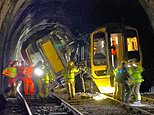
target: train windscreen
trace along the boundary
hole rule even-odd
[[[136,31],[134,30],[127,30],[126,34],[127,42],[127,46],[128,56],[128,60],[131,59],[136,59],[137,62],[141,61],[140,60],[139,47],[138,43],[139,45],[138,40],[138,36]]]
[[[93,60],[94,65],[98,66],[102,65],[106,65],[107,63],[107,58],[106,49],[106,45],[105,34],[103,33],[98,33],[94,35],[94,47],[93,51],[94,59],[93,57],[94,61]]]

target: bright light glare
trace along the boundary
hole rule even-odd
[[[114,87],[103,87],[99,86],[101,87],[99,88],[101,93],[113,93],[114,91]]]
[[[34,74],[38,76],[42,76],[44,73],[44,71],[43,70],[39,68],[35,68],[34,70]]]
[[[127,67],[131,67],[132,66],[128,64]]]
[[[134,62],[133,65],[134,67],[138,67],[137,66]]]
[[[95,96],[93,96],[93,100],[94,99],[97,101],[102,100],[108,98],[104,95],[102,94],[98,94]]]

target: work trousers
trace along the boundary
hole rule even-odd
[[[114,86],[115,90],[114,88],[114,94],[113,95],[114,99],[122,100],[121,99],[122,89],[122,85],[120,83],[116,82],[115,81]]]
[[[35,85],[36,89],[35,90],[35,94],[34,94],[36,98],[38,97],[42,97],[42,89],[41,91],[42,87],[42,84],[43,86],[42,81],[41,79],[35,79],[34,82],[35,80]]]
[[[24,91],[26,95],[31,94],[29,95],[33,95],[34,91],[34,84],[31,78],[24,78]]]
[[[128,102],[129,97],[130,99],[131,93],[131,88],[128,81],[126,81],[122,83],[122,101],[127,102]]]
[[[47,97],[48,95],[49,89],[48,91],[49,87],[49,83],[47,83],[43,82],[42,86],[41,91],[43,97]]]
[[[69,99],[75,98],[75,82],[73,81],[68,81],[66,84],[68,96]]]
[[[135,98],[135,101],[141,101],[140,87],[141,83],[137,83],[137,82],[133,84],[132,91]]]
[[[115,69],[117,66],[117,55],[112,55],[112,65]]]
[[[14,78],[7,78],[8,84],[8,88],[9,90],[8,95],[11,96],[16,96],[16,79]]]

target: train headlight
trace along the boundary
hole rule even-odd
[[[44,75],[44,71],[40,68],[35,68],[34,70],[34,74],[38,76],[43,76]]]

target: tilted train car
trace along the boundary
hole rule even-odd
[[[66,45],[69,40],[70,42],[70,39],[67,39],[67,35],[65,33],[63,36],[63,32],[55,31],[50,32],[47,36],[45,36],[36,40],[35,43],[32,43],[28,45],[25,49],[26,56],[28,60],[28,62],[32,63],[32,64],[36,65],[38,61],[43,61],[45,65],[48,70],[47,71],[52,74],[53,80],[57,82],[53,82],[53,87],[57,87],[55,86],[59,84],[62,85],[63,85],[62,71],[63,71],[65,67],[67,62],[66,61],[65,56],[63,52],[65,52],[64,49],[65,43]]]

